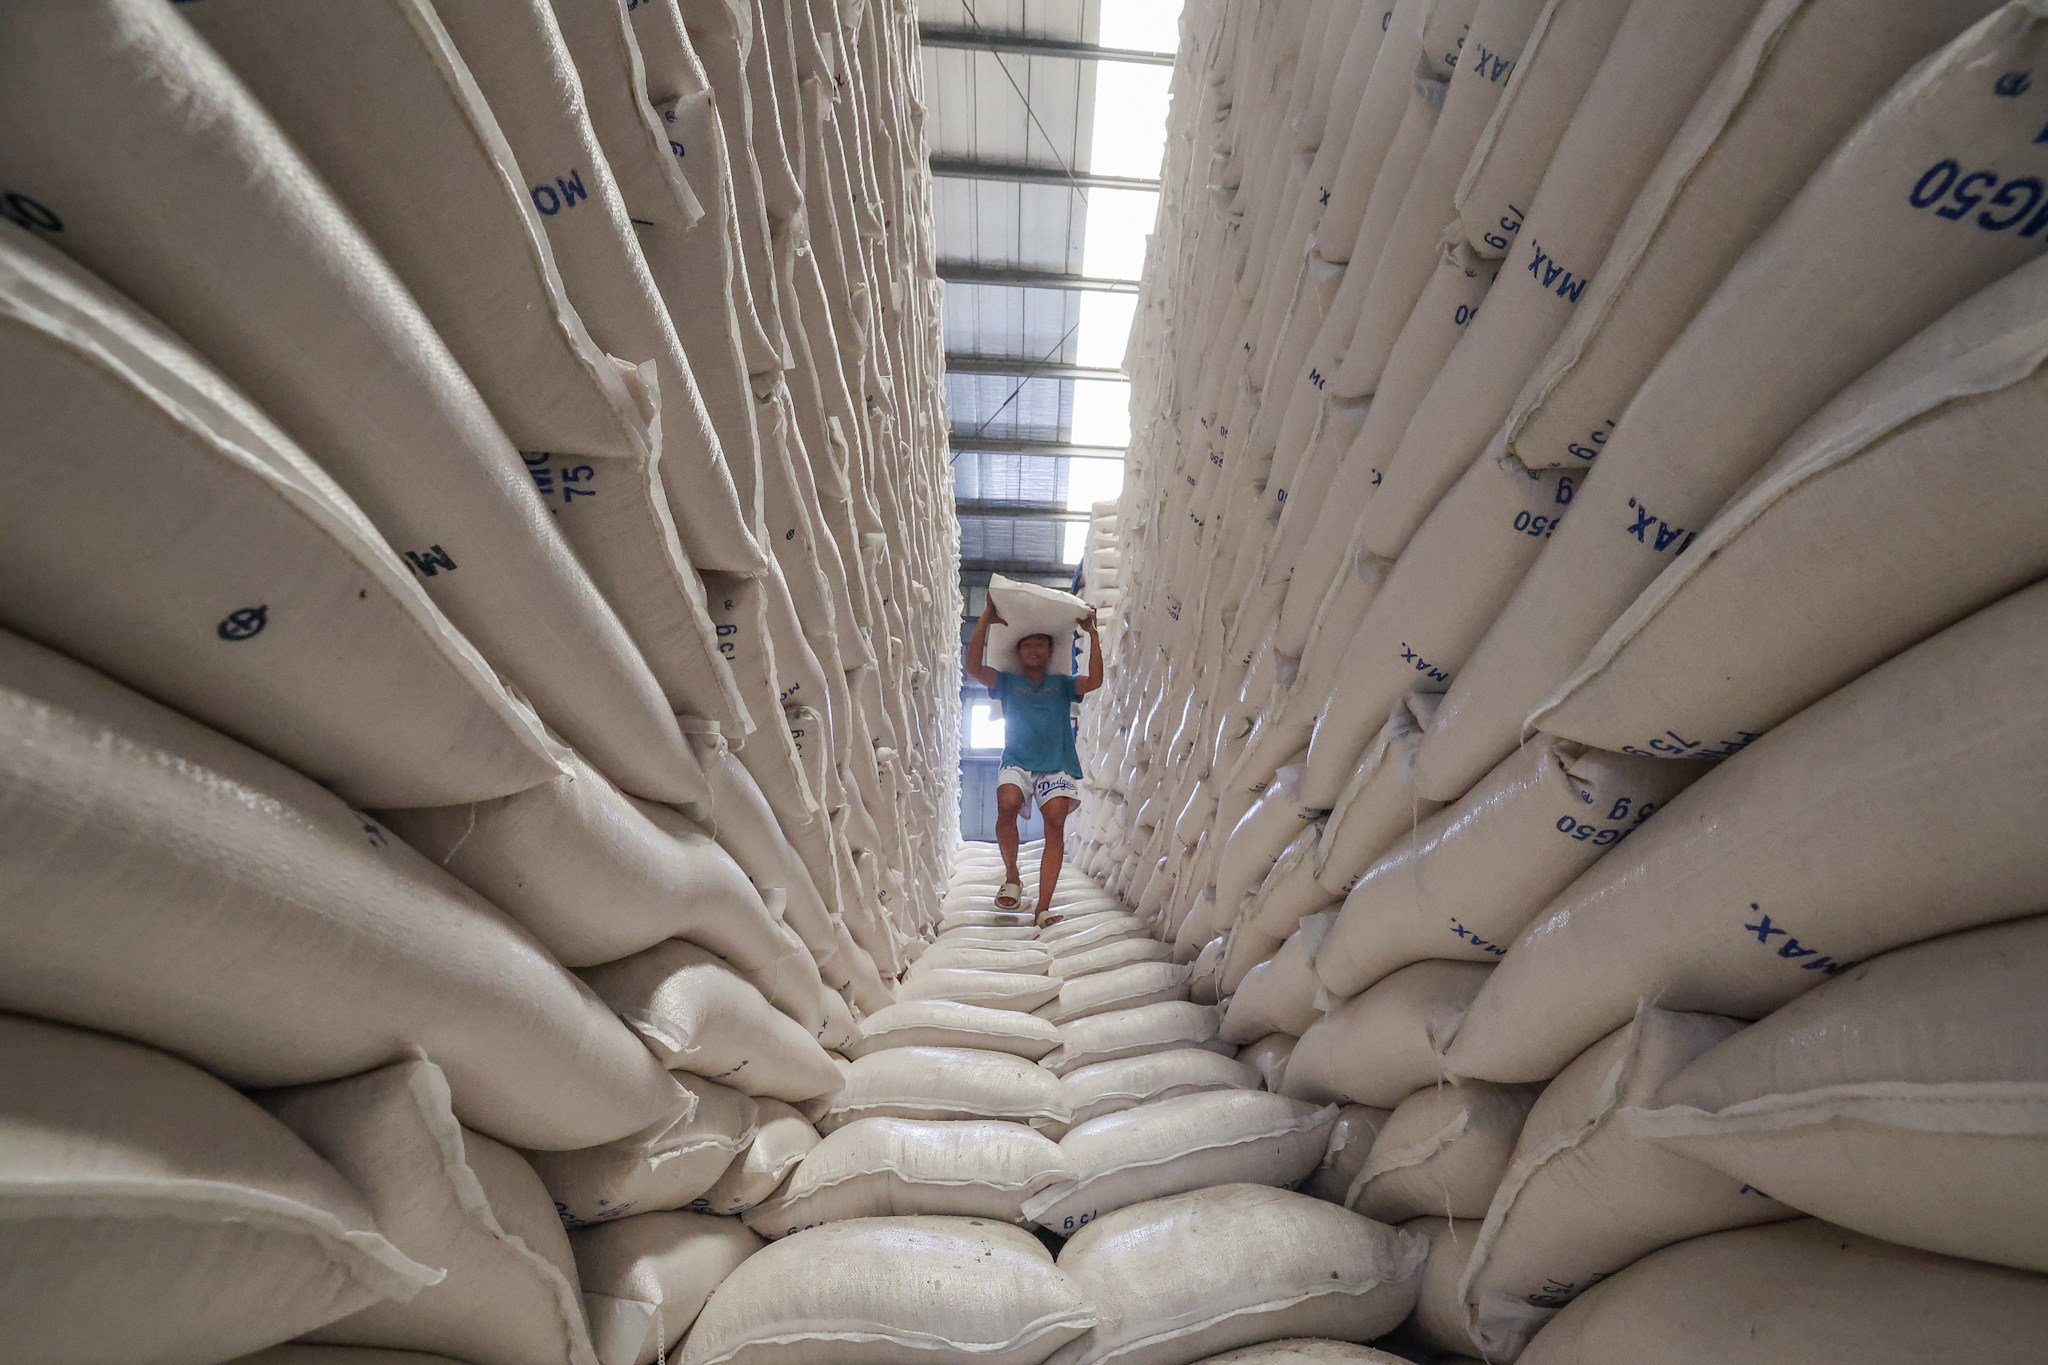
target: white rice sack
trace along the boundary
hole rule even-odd
[[[2041,1050],[2022,1041],[2038,1037],[2043,962],[2048,958],[2048,920],[2038,917],[1954,934],[1881,955],[1824,984],[1704,1054],[1657,1089],[1651,1110],[1627,1114],[1632,1133],[1827,1220],[1902,1244],[2037,1271],[2048,1270],[2048,1218],[2043,1218],[2043,1167],[2048,1158],[2048,1090],[2043,1087]]]
[[[525,1147],[577,1147],[610,1140],[674,1118],[676,1085],[621,1024],[523,929],[377,825],[307,779],[54,653],[0,632],[0,817],[16,838],[0,856],[1,1007],[116,1033],[170,1049],[241,1087],[310,1083],[388,1064],[416,1044],[445,1070],[463,1124]],[[81,925],[94,932],[94,951],[81,952]]]
[[[1581,101],[1594,80],[1633,0],[1550,0],[1531,31],[1516,72],[1505,87],[1454,196],[1464,237],[1479,254],[1497,260],[1507,254],[1530,209],[1545,171]]]
[[[1431,1216],[1410,1219],[1401,1224],[1402,1229],[1428,1239],[1430,1248],[1414,1313],[1396,1332],[1398,1340],[1437,1353],[1473,1352],[1481,1349],[1474,1338],[1459,1290],[1478,1230],[1471,1220]]]
[[[1306,918],[1272,958],[1250,969],[1227,1005],[1219,1035],[1226,1041],[1245,1044],[1276,1032],[1298,1037],[1323,1016],[1315,1004],[1319,984],[1314,968],[1315,954],[1338,915],[1333,911]]]
[[[893,1048],[911,1047],[976,1049],[1009,1054],[1035,1063],[1060,1045],[1060,1036],[1054,1024],[1029,1014],[947,1001],[920,1000],[897,1003],[860,1020],[860,1035],[846,1054],[856,1058]]]
[[[1200,1365],[1407,1365],[1403,1358],[1370,1347],[1348,1343],[1304,1338],[1295,1338],[1247,1347],[1206,1358]]]
[[[340,1173],[366,1200],[378,1229],[412,1259],[445,1270],[445,1277],[407,1302],[378,1304],[313,1330],[308,1340],[429,1352],[464,1359],[504,1360],[509,1365],[591,1365],[593,1353],[569,1245],[546,1188],[518,1152],[458,1126],[444,1076],[431,1061],[416,1058],[334,1082],[261,1093],[259,1102]]]
[[[1157,1100],[1073,1126],[1058,1144],[1076,1173],[1053,1183],[1024,1202],[1023,1213],[1048,1231],[1068,1234],[1116,1210],[1150,1200],[1224,1184],[1252,1184],[1291,1188],[1308,1176],[1326,1146],[1337,1112],[1260,1091],[1226,1088]]]
[[[1433,693],[1400,690],[1356,711],[1364,726],[1362,750],[1349,770],[1331,764],[1329,800],[1332,808],[1324,828],[1315,873],[1317,882],[1332,896],[1343,896],[1372,862],[1392,841],[1434,810],[1437,803],[1421,801],[1413,791],[1410,774],[1415,753],[1439,699]],[[1317,738],[1322,741],[1325,727],[1342,727],[1361,695],[1348,684],[1331,698],[1329,709],[1317,725]],[[1310,770],[1305,776],[1315,802],[1326,798],[1314,793],[1313,744]]]
[[[1494,969],[1480,963],[1424,961],[1400,969],[1357,996],[1333,1005],[1301,1038],[1290,1063],[1283,1093],[1318,1102],[1357,1102],[1387,1109],[1446,1075],[1440,1049]]]
[[[822,1135],[862,1117],[889,1117],[932,1120],[1001,1119],[1036,1125],[1069,1122],[1069,1109],[1056,1074],[1033,1062],[1009,1054],[962,1048],[914,1046],[867,1052],[846,1070],[844,1085],[817,1126]]]
[[[627,628],[675,711],[735,722],[746,714],[708,616],[703,584],[682,552],[659,471],[664,415],[656,369],[604,353],[573,306],[547,238],[546,219],[588,188],[580,169],[553,189],[529,188],[504,134],[432,8],[422,0],[390,0],[342,8],[311,4],[285,11],[257,0],[211,0],[184,12],[251,90],[391,264],[510,438],[555,521]],[[699,507],[695,520],[723,517],[725,533],[746,543],[738,500],[729,495],[722,503]],[[433,182],[437,193],[423,204],[413,186]]]
[[[1475,459],[1481,459],[1527,377],[1577,310],[1634,198],[1701,93],[1764,1],[1731,0],[1707,9],[1635,6],[1623,17],[1536,188],[1524,221],[1504,248],[1505,259],[1485,309],[1464,337],[1414,416],[1381,484],[1360,520],[1359,537],[1375,555],[1399,556],[1429,513]]]
[[[1033,937],[1036,933],[1032,912],[1028,910],[1007,911],[992,909],[965,909],[949,912],[941,918],[938,928],[939,937],[944,937],[956,929],[991,929],[1024,930],[1016,937]]]
[[[1501,1182],[1525,1118],[1539,1091],[1534,1087],[1502,1086],[1473,1082],[1449,1082],[1418,1091],[1397,1105],[1378,1133],[1371,1154],[1347,1195],[1347,1205],[1369,1216],[1396,1223],[1427,1214],[1476,1220],[1484,1216]]]
[[[690,1212],[662,1211],[638,1214],[593,1227],[577,1228],[570,1234],[584,1288],[584,1300],[600,1365],[649,1365],[677,1347],[715,1289],[767,1243],[737,1220]]]
[[[1349,1340],[1376,1339],[1407,1316],[1415,1301],[1428,1244],[1421,1239],[1299,1194],[1252,1185],[1231,1185],[1159,1199],[1111,1213],[1080,1230],[1061,1252],[1060,1265],[1095,1306],[1100,1320],[1092,1330],[1051,1358],[1054,1365],[1115,1361],[1122,1365],[1175,1365],[1239,1346],[1303,1335]]]
[[[706,787],[657,681],[552,519],[512,446],[400,280],[250,94],[177,13],[144,0],[99,1],[11,10],[0,52],[0,117],[36,135],[12,139],[0,159],[0,183],[48,208],[62,225],[51,241],[185,338],[345,488],[455,625],[559,733],[626,789],[655,800],[701,800]]]
[[[1327,1201],[1342,1204],[1368,1159],[1372,1145],[1392,1110],[1360,1105],[1344,1105],[1339,1109],[1325,1150],[1315,1169],[1301,1187],[1303,1192]]]
[[[1118,907],[1106,909],[1094,909],[1083,913],[1056,919],[1049,918],[1039,931],[1039,940],[1051,952],[1052,946],[1084,932],[1105,924],[1128,925],[1142,925],[1142,918]],[[1087,941],[1091,943],[1101,941],[1097,939]]]
[[[1076,1068],[1061,1078],[1062,1091],[1071,1111],[1071,1122],[1075,1125],[1143,1103],[1209,1090],[1258,1088],[1260,1078],[1250,1067],[1223,1053],[1199,1048],[1183,1048],[1129,1057]]]
[[[447,1357],[424,1353],[365,1347],[323,1345],[289,1342],[250,1355],[239,1357],[231,1365],[463,1365]]]
[[[1002,672],[1021,673],[1022,667],[1016,652],[1017,642],[1033,634],[1049,634],[1054,642],[1048,670],[1055,674],[1071,674],[1074,666],[1070,647],[1076,626],[1089,615],[1089,606],[1073,594],[992,574],[986,591],[1001,620],[987,631],[985,660],[988,666]]]
[[[1522,1365],[1724,1365],[1734,1361],[1798,1361],[1805,1365],[1918,1365],[1929,1360],[1960,1359],[1992,1365],[2024,1365],[2038,1358],[2038,1344],[2048,1333],[2048,1281],[2034,1275],[1885,1244],[1817,1221],[1802,1221],[1699,1237],[1660,1251],[1584,1294],[1542,1331],[1521,1358]]]
[[[698,943],[764,983],[779,980],[778,963],[791,949],[765,902],[734,857],[709,836],[668,808],[630,798],[573,753],[569,775],[503,799],[430,809],[393,810],[379,814],[403,839],[531,929],[566,966],[584,967],[628,957],[674,937]]]
[[[1539,736],[1521,747],[1460,801],[1434,814],[1400,837],[1360,876],[1315,956],[1315,974],[1332,996],[1354,995],[1406,964],[1428,958],[1495,963],[1545,904],[1699,774],[1688,766],[1601,752]]]
[[[949,946],[930,949],[920,954],[908,974],[914,976],[941,969],[960,968],[1045,976],[1052,961],[1050,954],[1032,945],[1021,944],[1010,948],[990,946]]]
[[[9,1352],[22,1359],[66,1365],[113,1359],[220,1360],[260,1348],[381,1302],[402,1303],[443,1280],[440,1268],[414,1262],[378,1230],[367,1202],[347,1179],[263,1110],[218,1080],[165,1053],[109,1036],[11,1015],[0,1015],[0,1200],[8,1231],[0,1240],[0,1311]]]
[[[898,1001],[942,1000],[983,1007],[1028,1013],[1037,1010],[1059,995],[1061,980],[1047,976],[968,968],[943,968],[911,975],[896,990]]]
[[[795,1107],[774,1099],[756,1098],[757,1122],[752,1139],[711,1188],[689,1206],[694,1211],[729,1216],[742,1213],[766,1200],[780,1188],[806,1154],[821,1141],[815,1128]]]
[[[1533,718],[1546,729],[1613,750],[1661,754],[1675,734],[1696,740],[1706,752],[1729,752],[1928,634],[2048,573],[2048,552],[2034,533],[2048,516],[2048,474],[2029,456],[2029,436],[2048,414],[2048,260],[2035,260],[1968,299],[1895,352],[1808,421],[1761,473],[1704,528],[1698,541],[1616,621],[1578,670]],[[1968,478],[1933,476],[1943,455],[1970,460]],[[1972,527],[1967,553],[1935,527]],[[1773,643],[1793,638],[1801,648],[1779,652]]]
[[[1171,962],[1174,956],[1173,946],[1151,938],[1141,931],[1104,943],[1055,956],[1051,969],[1052,975],[1064,981],[1072,981],[1138,964]],[[1191,981],[1200,968],[1192,967]]]
[[[0,337],[0,414],[38,434],[0,456],[16,478],[36,482],[37,496],[0,507],[0,573],[9,585],[0,620],[324,782],[356,805],[431,804],[498,797],[557,776],[560,750],[397,562],[357,505],[287,436],[185,344],[74,262],[20,228],[0,227],[0,312],[11,324]]]
[[[1169,1001],[1087,1017],[1059,1026],[1063,1045],[1044,1059],[1044,1067],[1058,1077],[1083,1066],[1154,1052],[1194,1047],[1227,1054],[1236,1050],[1216,1036],[1221,1017],[1217,1007],[1198,1005],[1188,1001]]]
[[[1064,931],[1041,930],[1039,942],[1057,959],[1064,958],[1147,932],[1147,926],[1135,914],[1107,914],[1099,918],[1090,917],[1086,922],[1076,921],[1061,927]]]
[[[1602,635],[1802,424],[1846,385],[1961,301],[2048,249],[2048,236],[2024,237],[2032,183],[2048,175],[2048,146],[2036,138],[2048,115],[2048,12],[2020,3],[2005,6],[1908,73],[1855,128],[1734,266],[1629,402],[1558,530],[1461,673],[1438,721],[1446,736],[1464,730],[1451,770],[1476,777],[1508,751],[1532,711],[1572,674]],[[1896,281],[1880,308],[1869,307],[1864,283],[1880,276]],[[1870,25],[1869,11],[1859,7],[1847,21],[1849,34]],[[1994,69],[2013,78],[2003,92],[1981,74]],[[1968,203],[1982,185],[1985,203]]]
[[[902,1365],[905,1361],[970,1359],[990,1365],[1039,1365],[1050,1352],[1093,1326],[1098,1315],[1082,1291],[1029,1232],[985,1220],[917,1217],[854,1220],[811,1229],[773,1243],[748,1261],[716,1290],[683,1346],[681,1365]]]
[[[680,160],[657,156],[650,162],[606,156],[620,144],[602,145],[593,118],[613,133],[617,123],[644,117],[648,93],[630,57],[622,62],[616,17],[611,42],[614,59],[601,71],[602,17],[570,13],[586,63],[580,73],[548,0],[438,0],[434,7],[517,157],[527,195],[539,216],[568,295],[595,341],[611,355],[654,362],[660,393],[660,482],[689,563],[703,570],[758,573],[766,559],[745,523],[758,489],[759,461],[745,423],[751,399],[719,291],[707,288],[684,300],[672,320],[632,220],[654,224],[685,208],[674,192]],[[684,232],[653,229],[649,240],[674,248],[662,258],[698,254],[724,268],[722,232]],[[683,319],[708,305],[717,309],[720,326],[714,337],[693,333],[688,356],[677,330]],[[642,166],[667,182],[640,181]]]
[[[1530,1110],[1505,1175],[1479,1230],[1464,1291],[1484,1353],[1511,1359],[1555,1312],[1580,1292],[1660,1247],[1705,1233],[1793,1216],[1791,1211],[1751,1186],[1669,1152],[1631,1130],[1618,1115],[1646,1102],[1674,1073],[1742,1027],[1734,1019],[1645,1008],[1632,1023],[1588,1049],[1547,1086]]]
[[[1605,859],[1550,905],[1497,968],[1465,1017],[1447,1056],[1453,1074],[1511,1081],[1546,1079],[1649,999],[1664,1007],[1758,1018],[1867,956],[1934,936],[2037,911],[2048,866],[2048,843],[2035,838],[2032,814],[2048,797],[2048,697],[2037,684],[2048,667],[2048,586],[2020,592],[1929,639],[1794,717],[1696,782],[1614,858]]]
[[[718,957],[682,940],[671,940],[619,961],[581,971],[582,980],[624,1020],[665,1066],[686,1071],[751,1095],[797,1102],[832,1093],[841,1079],[822,1045],[806,1029],[772,1007],[763,995]]]
[[[743,1216],[750,1227],[773,1239],[822,1224],[863,1218],[929,1215],[987,1218],[1009,1223],[1025,1222],[1024,1205],[1048,1187],[1072,1182],[1076,1163],[1052,1140],[1024,1124],[995,1121],[934,1121],[878,1117],[855,1120],[825,1136],[778,1193]]]
[[[987,925],[961,924],[940,931],[934,939],[934,946],[983,946],[1007,943],[1036,943],[1039,931],[1031,925],[1005,921]]]
[[[1277,1092],[1282,1089],[1287,1068],[1299,1040],[1296,1036],[1282,1032],[1274,1032],[1241,1049],[1238,1054],[1239,1059],[1259,1073],[1262,1089]]]
[[[1188,999],[1189,968],[1169,961],[1137,963],[1064,981],[1056,997],[1037,1012],[1057,1025],[1093,1015],[1167,1001]]]
[[[573,1227],[597,1223],[634,1213],[685,1208],[709,1191],[754,1138],[760,1113],[753,1099],[737,1091],[679,1072],[674,1081],[692,1104],[684,1116],[626,1139],[574,1151],[530,1151],[526,1154],[545,1183],[565,1224]]]

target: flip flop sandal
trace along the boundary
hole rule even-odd
[[[1020,906],[1022,888],[1019,882],[1009,881],[1004,883],[997,893],[994,903],[997,908],[1005,910],[1015,910]]]

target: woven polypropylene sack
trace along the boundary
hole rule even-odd
[[[61,225],[51,240],[185,338],[277,421],[349,494],[412,567],[431,598],[557,730],[625,788],[656,799],[695,800],[705,785],[655,679],[557,528],[513,448],[395,274],[240,83],[175,12],[138,0],[10,9],[4,46],[9,121],[38,135],[14,140],[0,159],[0,180],[47,208]]]
[[[1006,1053],[1034,1063],[1060,1045],[1059,1031],[1048,1021],[1013,1010],[1000,1010],[948,1001],[903,1001],[859,1020],[860,1035],[846,1054],[855,1058],[898,1047],[964,1048]]]
[[[736,1220],[691,1212],[657,1211],[571,1231],[599,1365],[649,1365],[678,1346],[714,1290],[767,1243]]]
[[[354,502],[283,433],[183,343],[57,251],[10,225],[0,226],[1,410],[37,431],[37,441],[9,447],[9,462],[39,460],[37,498],[9,501],[0,533],[0,577],[7,585],[2,621],[298,768],[363,806],[433,804],[498,797],[554,777],[558,761],[537,722],[399,564]]]
[[[1235,1347],[1299,1334],[1370,1341],[1396,1325],[1413,1307],[1428,1246],[1425,1241],[1300,1194],[1250,1185],[1232,1185],[1154,1200],[1107,1215],[1079,1231],[1061,1252],[1061,1266],[1097,1307],[1099,1325],[1051,1359],[1058,1365],[1176,1365]]]
[[[0,766],[6,773],[0,809],[19,841],[0,860],[9,950],[0,957],[0,1006],[118,1033],[176,1051],[240,1086],[299,1084],[350,1075],[395,1060],[409,1043],[425,1050],[447,1074],[456,1114],[466,1125],[524,1147],[575,1147],[611,1140],[674,1116],[676,1086],[643,1047],[522,928],[363,815],[301,776],[68,660],[0,633]]]
[[[1736,1360],[1798,1360],[1807,1365],[1910,1365],[1956,1353],[1987,1365],[2023,1365],[2037,1356],[2036,1344],[2048,1330],[2048,1282],[2035,1275],[1892,1246],[1811,1219],[1693,1239],[1656,1253],[1582,1295],[1537,1336],[1520,1360],[1526,1365],[1628,1365],[1650,1359],[1665,1365],[1723,1365]],[[1796,1297],[1782,1291],[1796,1283]]]
[[[918,1120],[877,1117],[856,1120],[827,1134],[778,1194],[743,1215],[749,1226],[774,1239],[822,1224],[863,1218],[931,1215],[987,1218],[1006,1223],[1024,1222],[1023,1206],[1047,1187],[1073,1181],[1076,1165],[1057,1143],[1026,1125],[1002,1121]]]
[[[567,1241],[543,1183],[517,1153],[456,1124],[440,1068],[420,1058],[331,1083],[262,1093],[259,1102],[346,1177],[368,1202],[379,1229],[413,1259],[445,1269],[447,1276],[406,1303],[379,1304],[318,1329],[307,1339],[514,1362],[590,1362],[594,1359]]]
[[[1470,1258],[1463,1292],[1484,1353],[1513,1358],[1543,1323],[1580,1292],[1662,1246],[1714,1231],[1794,1216],[1756,1188],[1668,1152],[1630,1130],[1619,1114],[1644,1103],[1677,1071],[1741,1027],[1734,1019],[1645,1008],[1631,1024],[1588,1049],[1547,1086],[1532,1107]]]
[[[2048,1153],[2048,1096],[2037,1051],[2011,1042],[2028,1035],[2042,1005],[2036,985],[2048,940],[2048,922],[2038,917],[1947,936],[1879,956],[1825,984],[1699,1058],[1656,1091],[1651,1112],[1630,1115],[1635,1133],[1832,1222],[1911,1246],[2038,1271],[2048,1267],[2039,1175]]]
[[[1307,1177],[1324,1151],[1337,1112],[1258,1090],[1222,1089],[1157,1100],[1073,1126],[1061,1140],[1059,1149],[1076,1170],[1023,1202],[1024,1215],[1052,1232],[1069,1234],[1109,1213],[1150,1200],[1224,1184],[1252,1184],[1291,1188]]]
[[[362,1195],[291,1132],[222,1082],[167,1054],[111,1037],[10,1015],[0,1017],[0,1107],[6,1156],[0,1163],[0,1201],[6,1232],[0,1240],[0,1301],[10,1353],[59,1365],[141,1356],[195,1365],[267,1346],[383,1300],[404,1301],[441,1278],[437,1269],[414,1262],[378,1232]]]
[[[916,1046],[870,1051],[850,1065],[844,1085],[817,1126],[823,1134],[862,1117],[890,1117],[933,1120],[964,1119],[999,1119],[1035,1124],[1068,1122],[1069,1110],[1058,1079],[1051,1071],[1018,1056],[965,1048]]]
[[[549,1190],[564,1223],[573,1227],[603,1222],[635,1213],[686,1208],[708,1192],[751,1142],[758,1128],[759,1110],[754,1100],[738,1091],[680,1072],[673,1081],[688,1106],[676,1117],[633,1136],[585,1149],[526,1153]]]
[[[1485,1214],[1502,1179],[1527,1112],[1538,1094],[1535,1088],[1458,1081],[1421,1090],[1399,1103],[1379,1130],[1369,1159],[1347,1194],[1347,1205],[1369,1216],[1392,1222],[1433,1215],[1477,1220]]]
[[[693,944],[672,939],[626,959],[581,971],[582,980],[626,1022],[666,1067],[688,1071],[746,1094],[796,1102],[834,1093],[840,1083],[839,1074],[813,1033],[783,1014],[725,962]]]
[[[987,1365],[1038,1365],[1054,1350],[1094,1325],[1098,1312],[1031,1234],[987,1220],[950,1218],[876,1218],[830,1224],[781,1239],[753,1257],[716,1290],[685,1343],[682,1365],[897,1365],[906,1361],[969,1358]]]
[[[1604,859],[1549,906],[1498,965],[1466,1015],[1448,1052],[1452,1073],[1505,1081],[1547,1080],[1587,1046],[1631,1018],[1639,1000],[1656,999],[1663,1007],[1758,1018],[1867,956],[1937,935],[2038,911],[2048,848],[2029,836],[2031,810],[2048,795],[2048,699],[2037,683],[2048,663],[2048,586],[2015,594],[1927,640],[1784,723],[1679,795],[1614,858]]]
[[[1335,1004],[1303,1035],[1291,1061],[1283,1093],[1320,1102],[1357,1102],[1389,1109],[1420,1088],[1441,1079],[1445,1074],[1440,1050],[1493,969],[1482,963],[1423,961],[1401,968],[1359,995]]]

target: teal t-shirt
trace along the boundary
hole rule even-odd
[[[1036,684],[1021,674],[998,672],[995,694],[1003,709],[1006,727],[1001,765],[1036,773],[1062,772],[1078,779],[1083,776],[1077,754],[1070,708],[1076,699],[1074,678],[1052,673]]]

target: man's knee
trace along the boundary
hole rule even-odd
[[[1068,798],[1057,798],[1045,804],[1041,811],[1048,834],[1062,830],[1073,803]]]
[[[1014,821],[1021,812],[1024,800],[1022,792],[1014,786],[1005,785],[998,788],[997,795],[997,810],[999,818],[1008,821]]]

